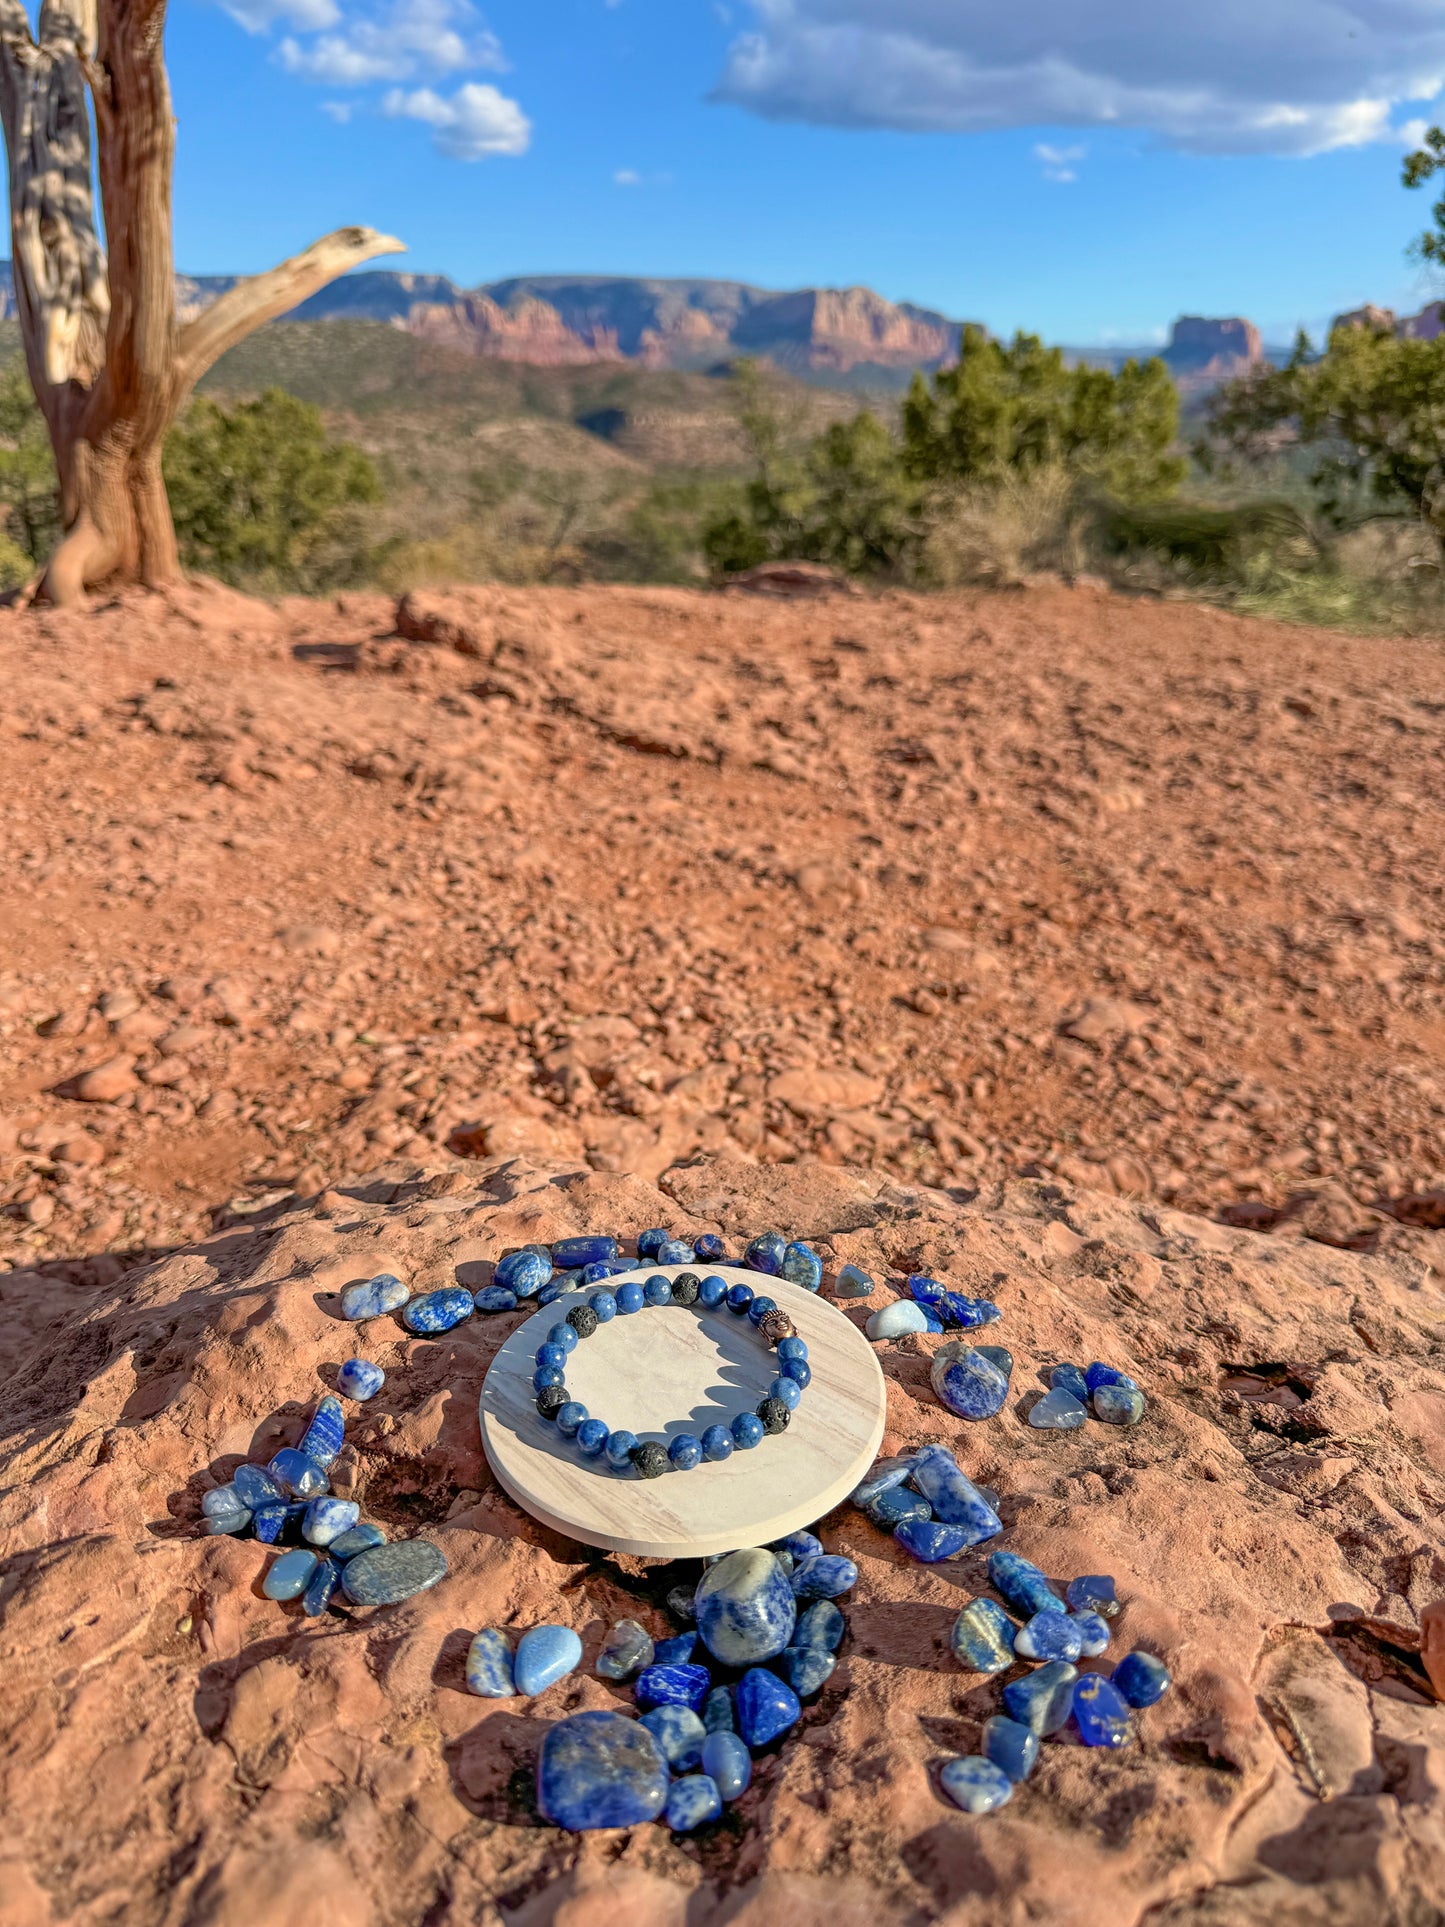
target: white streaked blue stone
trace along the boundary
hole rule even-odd
[[[785,1552],[797,1563],[809,1558],[820,1556],[824,1550],[822,1541],[812,1532],[801,1530],[788,1535],[771,1549],[778,1553]]]
[[[617,1239],[604,1235],[579,1235],[554,1242],[551,1247],[551,1262],[559,1269],[571,1269],[616,1259],[620,1255]]]
[[[370,1399],[380,1390],[386,1378],[383,1369],[371,1361],[353,1357],[345,1361],[338,1370],[337,1389],[341,1395],[360,1402]]]
[[[1090,1674],[1077,1679],[1073,1688],[1072,1711],[1075,1724],[1086,1746],[1116,1749],[1128,1743],[1130,1736],[1130,1707],[1114,1683],[1104,1675]]]
[[[494,1267],[492,1287],[511,1291],[517,1299],[533,1297],[552,1279],[553,1267],[551,1259],[534,1248],[525,1248],[505,1255]]]
[[[280,1602],[296,1599],[304,1592],[319,1562],[317,1553],[309,1548],[295,1548],[280,1555],[269,1567],[262,1582],[262,1593],[269,1599]]]
[[[325,1612],[341,1583],[341,1568],[331,1557],[323,1557],[319,1561],[302,1594],[302,1610],[307,1617],[318,1617]]]
[[[997,1321],[1001,1316],[1000,1308],[991,1301],[973,1298],[949,1291],[938,1304],[932,1307],[946,1328],[976,1328]]]
[[[1107,1617],[1116,1616],[1120,1610],[1113,1577],[1101,1575],[1079,1576],[1068,1583],[1065,1596],[1069,1606],[1078,1611],[1092,1611]]]
[[[581,1662],[583,1649],[580,1638],[572,1628],[556,1623],[550,1623],[529,1629],[519,1640],[513,1662],[513,1678],[518,1693],[530,1697],[539,1694],[552,1684],[571,1673]]]
[[[857,1584],[858,1572],[855,1562],[843,1556],[822,1554],[802,1561],[792,1576],[792,1591],[798,1599],[836,1598],[852,1589]]]
[[[332,1496],[321,1496],[309,1502],[302,1520],[302,1536],[313,1546],[325,1547],[354,1527],[359,1521],[359,1506],[356,1502],[343,1500]]]
[[[993,1363],[971,1348],[957,1352],[946,1346],[934,1358],[931,1368],[931,1381],[936,1394],[945,1406],[959,1416],[971,1421],[981,1421],[995,1416],[1007,1400],[1010,1380]]]
[[[793,1689],[772,1672],[759,1666],[746,1671],[735,1687],[735,1703],[737,1726],[741,1738],[750,1749],[764,1746],[790,1728],[801,1715],[801,1704]]]
[[[1074,1617],[1056,1609],[1039,1612],[1026,1621],[1015,1636],[1015,1653],[1022,1657],[1038,1661],[1076,1661],[1082,1654],[1082,1633]]]
[[[689,1706],[668,1701],[651,1708],[642,1714],[641,1723],[652,1735],[673,1773],[687,1772],[699,1764],[706,1731],[702,1719]]]
[[[723,1803],[720,1790],[710,1776],[699,1772],[674,1780],[669,1789],[665,1810],[665,1822],[673,1832],[688,1833],[721,1817]]]
[[[249,1512],[249,1508],[238,1492],[233,1482],[209,1490],[202,1495],[201,1508],[204,1517],[211,1519],[243,1512]]]
[[[655,1663],[643,1669],[634,1682],[634,1692],[639,1708],[644,1710],[663,1705],[684,1706],[699,1713],[713,1684],[706,1666],[687,1663],[664,1665]]]
[[[291,1502],[281,1500],[258,1506],[250,1516],[255,1537],[262,1543],[274,1544],[279,1541],[288,1525],[303,1516],[307,1502]]]
[[[940,1781],[944,1791],[956,1806],[969,1813],[979,1815],[994,1811],[1007,1803],[1013,1795],[1014,1783],[1001,1768],[983,1756],[967,1756],[949,1759],[940,1770]]]
[[[1077,1669],[1070,1662],[1056,1661],[1042,1665],[1030,1674],[1004,1687],[1001,1699],[1005,1713],[1042,1737],[1059,1730],[1067,1721],[1071,1712]]]
[[[723,1729],[712,1727],[708,1731],[702,1747],[701,1761],[703,1770],[713,1779],[724,1802],[736,1800],[747,1788],[751,1781],[752,1761],[747,1747],[731,1728]]]
[[[477,1696],[496,1699],[514,1696],[516,1691],[511,1648],[505,1634],[495,1628],[483,1628],[474,1635],[469,1645],[465,1665],[465,1679],[467,1690]]]
[[[694,1249],[688,1241],[673,1239],[664,1244],[657,1253],[657,1263],[661,1266],[686,1265],[694,1262]]]
[[[232,1482],[241,1501],[252,1508],[281,1501],[284,1496],[281,1486],[275,1478],[260,1466],[246,1463],[237,1469]]]
[[[1169,1689],[1171,1681],[1167,1667],[1157,1656],[1137,1649],[1125,1657],[1112,1672],[1113,1684],[1130,1707],[1141,1709],[1153,1706]]]
[[[1111,1632],[1107,1621],[1097,1612],[1086,1610],[1070,1615],[1080,1634],[1080,1653],[1083,1658],[1099,1657],[1108,1649],[1111,1642]]]
[[[1102,1422],[1121,1426],[1135,1426],[1142,1420],[1146,1407],[1145,1396],[1139,1389],[1110,1384],[1098,1387],[1091,1396],[1094,1415]]]
[[[412,1332],[424,1335],[438,1334],[452,1329],[472,1316],[474,1309],[473,1294],[463,1287],[451,1286],[432,1291],[410,1300],[402,1312],[402,1323]]]
[[[929,1503],[936,1519],[942,1523],[959,1526],[971,1535],[968,1543],[975,1544],[994,1536],[1002,1530],[1002,1522],[994,1509],[961,1470],[950,1453],[938,1446],[929,1446],[915,1457],[911,1481]]]
[[[663,1227],[653,1227],[640,1232],[636,1240],[638,1257],[656,1259],[661,1248],[671,1240],[671,1231]]]
[[[916,1454],[910,1454],[876,1461],[869,1474],[851,1495],[854,1505],[865,1506],[882,1492],[902,1486],[911,1477],[916,1465]]]
[[[861,1507],[871,1521],[883,1531],[891,1533],[900,1525],[910,1520],[926,1521],[932,1518],[931,1508],[926,1500],[902,1485],[884,1490]]]
[[[268,1465],[267,1471],[286,1494],[297,1499],[309,1499],[325,1492],[329,1484],[326,1472],[316,1461],[295,1448],[282,1448]]]
[[[950,1643],[956,1659],[968,1670],[988,1674],[1004,1671],[1015,1663],[1014,1640],[1017,1629],[1004,1611],[992,1600],[980,1597],[961,1608],[951,1630]]]
[[[855,1264],[849,1263],[843,1266],[836,1275],[834,1290],[836,1297],[850,1299],[870,1297],[875,1289],[875,1282],[871,1275]]]
[[[833,1652],[841,1642],[846,1626],[844,1615],[831,1600],[818,1600],[808,1607],[799,1618],[794,1634],[793,1645],[799,1647],[811,1647]]]
[[[900,1522],[893,1529],[893,1537],[914,1558],[924,1563],[936,1563],[953,1558],[974,1543],[965,1527],[927,1519],[911,1518]]]
[[[653,1663],[655,1648],[653,1640],[644,1627],[634,1619],[623,1618],[608,1630],[594,1668],[600,1676],[619,1681],[626,1680]]]
[[[492,1285],[476,1291],[472,1297],[476,1312],[485,1314],[515,1311],[520,1301],[516,1292],[502,1286]]]
[[[1000,1550],[991,1555],[988,1564],[988,1580],[1004,1598],[1022,1614],[1030,1617],[1039,1612],[1064,1610],[1062,1601],[1040,1568],[1019,1554],[1008,1550]]]
[[[393,1274],[382,1273],[370,1279],[347,1286],[341,1294],[341,1309],[344,1320],[354,1322],[383,1315],[404,1306],[410,1297],[409,1287]]]
[[[1034,1403],[1027,1415],[1028,1424],[1034,1429],[1065,1430],[1079,1429],[1085,1424],[1088,1416],[1086,1408],[1070,1392],[1061,1387],[1055,1387]]]
[[[584,1712],[552,1724],[544,1733],[537,1769],[537,1803],[545,1819],[569,1831],[631,1827],[654,1820],[664,1811],[669,1791],[668,1767],[652,1736],[640,1722],[607,1710]]]
[[[780,1277],[810,1292],[820,1291],[823,1274],[822,1261],[805,1242],[795,1241],[786,1246],[781,1263]]]
[[[783,1672],[789,1684],[800,1699],[806,1699],[819,1690],[831,1676],[837,1664],[836,1655],[830,1651],[816,1646],[789,1646],[775,1663]]]
[[[437,1585],[448,1571],[445,1555],[433,1542],[417,1539],[379,1545],[362,1552],[347,1561],[343,1570],[343,1586],[348,1598],[358,1605],[380,1605],[396,1603]]]
[[[742,1667],[772,1658],[789,1645],[798,1616],[794,1592],[773,1553],[762,1549],[746,1549],[731,1553],[703,1572],[694,1597],[698,1629],[708,1651],[725,1665]]]
[[[1039,1737],[1027,1726],[1004,1715],[995,1715],[984,1723],[982,1738],[984,1756],[1002,1771],[1017,1785],[1027,1778],[1037,1760],[1039,1749]]]
[[[767,1231],[752,1240],[744,1250],[743,1265],[749,1269],[771,1276],[779,1275],[788,1242],[777,1231]]]
[[[870,1316],[865,1327],[866,1337],[876,1341],[891,1339],[913,1332],[922,1332],[928,1330],[928,1321],[922,1305],[909,1299],[897,1299],[882,1307]]]
[[[580,1274],[575,1272],[555,1275],[539,1292],[536,1298],[536,1304],[539,1308],[548,1306],[561,1296],[575,1288]]]
[[[1051,1389],[1062,1389],[1081,1404],[1088,1405],[1089,1390],[1084,1371],[1075,1364],[1064,1362],[1051,1368],[1049,1381]]]
[[[334,1560],[344,1562],[373,1547],[387,1544],[386,1533],[372,1522],[362,1522],[333,1540],[328,1550]]]
[[[329,1394],[320,1400],[308,1428],[298,1443],[297,1449],[326,1470],[333,1464],[341,1449],[344,1437],[344,1413],[338,1397]]]
[[[666,1667],[691,1662],[696,1645],[698,1636],[695,1630],[691,1630],[656,1642],[654,1654],[654,1664]]]
[[[935,1305],[941,1302],[946,1293],[946,1287],[939,1281],[926,1274],[911,1274],[907,1281],[906,1288],[912,1299],[922,1305]]]

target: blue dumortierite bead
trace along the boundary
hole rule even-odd
[[[640,1257],[656,1259],[658,1253],[664,1245],[670,1241],[671,1233],[667,1228],[655,1227],[642,1231],[637,1238],[637,1252]]]
[[[532,1388],[535,1394],[554,1387],[562,1387],[564,1383],[564,1375],[561,1369],[555,1366],[543,1366],[537,1368],[532,1377]]]
[[[1045,1736],[1057,1731],[1067,1722],[1071,1711],[1077,1670],[1070,1662],[1055,1661],[1038,1667],[1035,1671],[1004,1687],[1002,1697],[1004,1710],[1008,1716],[1027,1726],[1038,1735]]]
[[[474,1307],[477,1312],[487,1314],[513,1311],[517,1309],[520,1301],[516,1293],[504,1287],[493,1285],[478,1290],[473,1296]]]
[[[1070,1392],[1061,1387],[1054,1387],[1031,1407],[1027,1415],[1028,1423],[1033,1429],[1064,1430],[1080,1429],[1085,1424],[1088,1416],[1086,1408]]]
[[[745,1744],[730,1728],[720,1729],[714,1727],[708,1729],[702,1748],[701,1761],[703,1769],[715,1783],[724,1802],[737,1800],[750,1784],[752,1769],[751,1757]]]
[[[1062,1363],[1051,1368],[1049,1379],[1050,1387],[1065,1392],[1081,1404],[1088,1404],[1089,1390],[1084,1371],[1073,1363]]]
[[[587,1301],[588,1305],[597,1316],[599,1323],[609,1322],[616,1316],[618,1308],[616,1295],[612,1290],[603,1288],[590,1293]]]
[[[537,1768],[537,1800],[543,1818],[569,1831],[630,1827],[655,1820],[664,1810],[670,1786],[667,1765],[652,1735],[637,1721],[610,1711],[583,1712],[549,1726],[544,1734]]]
[[[1082,1654],[1082,1635],[1076,1619],[1060,1610],[1048,1610],[1036,1614],[1026,1621],[1015,1637],[1015,1652],[1021,1657],[1039,1661],[1076,1661]]]
[[[695,1435],[684,1433],[673,1438],[668,1447],[668,1456],[673,1467],[680,1471],[692,1470],[702,1462],[703,1448],[701,1441]]]
[[[1100,1657],[1108,1649],[1112,1639],[1108,1622],[1097,1612],[1087,1610],[1070,1615],[1079,1632],[1081,1644],[1080,1649],[1081,1657],[1088,1658]]]
[[[378,1545],[349,1558],[343,1569],[343,1586],[348,1598],[358,1605],[384,1605],[398,1602],[434,1586],[447,1574],[447,1562],[440,1548],[428,1541],[418,1539]]]
[[[568,1626],[552,1623],[531,1628],[520,1637],[513,1660],[513,1678],[518,1693],[530,1697],[539,1694],[552,1684],[574,1671],[582,1659],[582,1643],[576,1632]]]
[[[813,1647],[828,1651],[835,1651],[842,1639],[846,1624],[843,1614],[831,1600],[817,1600],[798,1619],[792,1642],[796,1647]]]
[[[359,1505],[353,1501],[346,1501],[330,1496],[321,1496],[309,1502],[302,1523],[303,1537],[312,1545],[325,1547],[354,1527],[359,1521]]]
[[[763,1549],[744,1549],[730,1553],[703,1572],[693,1599],[699,1635],[710,1654],[725,1665],[739,1667],[756,1664],[776,1656],[791,1642],[798,1615],[795,1594],[775,1555]]]
[[[307,1455],[295,1448],[282,1448],[266,1467],[271,1476],[284,1492],[296,1499],[309,1499],[325,1492],[329,1483],[325,1470]]]
[[[694,1262],[694,1250],[691,1244],[683,1240],[670,1240],[660,1248],[657,1254],[657,1263],[662,1266],[686,1265]]]
[[[792,1575],[792,1590],[799,1599],[837,1598],[856,1586],[858,1574],[856,1564],[844,1556],[823,1554],[804,1560]]]
[[[654,1663],[638,1674],[634,1688],[638,1706],[644,1710],[661,1705],[680,1705],[699,1713],[711,1687],[711,1678],[705,1666],[687,1663],[666,1665]]]
[[[718,1685],[711,1690],[705,1702],[702,1717],[708,1734],[723,1732],[731,1734],[734,1730],[733,1710],[730,1689],[724,1685]]]
[[[775,1550],[786,1551],[797,1562],[821,1555],[824,1550],[823,1542],[813,1533],[803,1529],[792,1533],[778,1543]]]
[[[582,1267],[594,1263],[616,1259],[619,1255],[619,1246],[616,1238],[599,1235],[583,1235],[556,1241],[551,1247],[551,1262],[559,1269]]]
[[[703,1773],[693,1773],[673,1781],[669,1789],[665,1810],[666,1825],[674,1832],[689,1833],[720,1818],[723,1805],[721,1792],[711,1777]]]
[[[869,1474],[851,1495],[854,1504],[863,1506],[883,1492],[901,1486],[910,1479],[917,1465],[917,1456],[910,1454],[876,1461]]]
[[[936,1563],[955,1557],[973,1542],[964,1528],[927,1519],[910,1518],[902,1521],[894,1527],[893,1537],[914,1558],[925,1563]]]
[[[1119,1386],[1137,1391],[1141,1388],[1131,1376],[1096,1360],[1088,1366],[1085,1375],[1086,1386],[1090,1396],[1104,1386]]]
[[[569,1353],[575,1349],[579,1341],[577,1332],[572,1325],[563,1320],[555,1324],[549,1328],[546,1341],[549,1346],[560,1347],[564,1354]]]
[[[657,1642],[653,1662],[661,1667],[688,1663],[692,1659],[698,1636],[694,1629]]]
[[[535,1296],[552,1277],[553,1267],[549,1258],[532,1249],[525,1249],[507,1254],[494,1267],[492,1282],[493,1286],[510,1290],[519,1299]]]
[[[838,1298],[859,1298],[871,1296],[875,1288],[875,1282],[870,1274],[855,1264],[849,1263],[843,1266],[836,1275],[834,1290]]]
[[[1085,1745],[1115,1749],[1125,1745],[1130,1738],[1129,1705],[1111,1680],[1101,1675],[1090,1674],[1077,1679],[1073,1689],[1072,1712],[1075,1724]]]
[[[341,1583],[342,1567],[329,1557],[323,1557],[319,1561],[301,1596],[303,1613],[310,1617],[318,1617],[325,1612]]]
[[[274,1601],[288,1601],[301,1597],[319,1562],[318,1554],[310,1548],[302,1547],[291,1550],[280,1555],[268,1569],[262,1583],[262,1591],[265,1597]]]
[[[567,1348],[554,1343],[548,1338],[537,1350],[534,1356],[535,1367],[540,1371],[565,1372],[567,1357]]]
[[[734,1441],[728,1428],[720,1424],[713,1424],[704,1429],[701,1440],[704,1454],[707,1459],[715,1462],[725,1460],[730,1457],[734,1449]]]
[[[862,1508],[871,1521],[882,1530],[890,1533],[905,1522],[913,1520],[929,1521],[932,1515],[929,1503],[919,1495],[900,1485],[885,1490],[868,1501]]]
[[[637,1436],[624,1428],[609,1433],[604,1449],[608,1463],[616,1471],[625,1471],[632,1468],[632,1454],[638,1443]]]
[[[735,1689],[736,1716],[739,1735],[750,1749],[764,1746],[790,1728],[801,1715],[801,1704],[793,1690],[773,1672],[759,1666],[744,1672]]]
[[[976,1544],[995,1535],[1003,1529],[998,1514],[961,1470],[951,1455],[941,1447],[931,1446],[918,1453],[913,1461],[912,1482],[929,1503],[936,1519],[941,1523],[959,1526],[970,1535],[969,1544]]]
[[[474,1307],[472,1294],[463,1287],[452,1286],[426,1293],[409,1301],[402,1313],[403,1324],[412,1332],[423,1335],[441,1333],[454,1328],[472,1315]]]
[[[1100,1575],[1079,1576],[1067,1584],[1066,1597],[1068,1605],[1078,1611],[1091,1611],[1110,1617],[1116,1616],[1120,1609],[1113,1577]]]
[[[747,1310],[747,1316],[751,1324],[756,1327],[767,1313],[777,1308],[776,1300],[764,1294],[755,1295]]]
[[[699,1286],[698,1303],[707,1310],[715,1309],[725,1301],[728,1287],[725,1280],[715,1274],[709,1274],[701,1279]]]
[[[947,1288],[938,1281],[925,1274],[913,1274],[908,1278],[906,1288],[911,1298],[917,1303],[926,1305],[940,1303],[945,1295]]]
[[[797,1409],[802,1399],[803,1388],[792,1378],[781,1376],[771,1381],[765,1394],[765,1398],[778,1399],[790,1411]]]
[[[1016,1784],[1025,1781],[1036,1762],[1039,1751],[1039,1737],[1027,1726],[1004,1715],[995,1715],[984,1723],[982,1738],[984,1755]]]
[[[1041,1570],[1029,1560],[1012,1551],[1000,1550],[990,1556],[988,1564],[989,1581],[1008,1603],[1028,1617],[1047,1611],[1064,1611],[1063,1603]]]
[[[398,1277],[383,1273],[370,1279],[347,1286],[341,1294],[341,1311],[344,1319],[354,1322],[382,1315],[405,1306],[410,1296],[410,1290]]]
[[[951,1647],[960,1664],[969,1670],[987,1674],[1003,1671],[1014,1664],[1014,1639],[1017,1628],[995,1601],[979,1597],[963,1607],[955,1620],[950,1636]]]
[[[699,1766],[706,1730],[697,1713],[681,1703],[667,1702],[650,1708],[642,1714],[641,1723],[654,1737],[672,1772],[683,1773]]]
[[[372,1522],[361,1522],[333,1541],[328,1549],[333,1560],[344,1562],[373,1547],[387,1543],[385,1532]]]
[[[1104,1423],[1125,1426],[1137,1425],[1143,1418],[1146,1407],[1145,1396],[1140,1390],[1118,1385],[1103,1385],[1092,1394],[1092,1406],[1095,1416]]]
[[[660,1307],[670,1304],[672,1300],[670,1280],[654,1277],[647,1281],[643,1288],[644,1300],[647,1305],[653,1307]]]
[[[760,1443],[765,1434],[765,1429],[761,1420],[754,1413],[743,1413],[736,1416],[731,1423],[731,1431],[734,1444],[738,1449],[750,1450]]]
[[[948,1292],[937,1306],[932,1307],[937,1313],[945,1327],[976,1328],[996,1321],[1002,1316],[999,1307],[991,1301],[971,1298],[959,1293]]]
[[[729,1286],[726,1296],[727,1308],[736,1315],[745,1315],[753,1299],[753,1292],[751,1287],[740,1282]]]
[[[808,1349],[805,1341],[795,1335],[791,1335],[781,1340],[776,1348],[776,1355],[781,1360],[795,1360],[806,1361],[808,1357]]]
[[[587,1408],[578,1401],[570,1400],[559,1409],[555,1416],[555,1422],[560,1433],[566,1437],[575,1437],[581,1426],[588,1418]]]
[[[779,1275],[788,1242],[777,1231],[768,1231],[753,1239],[746,1247],[743,1262],[747,1268],[772,1276]]]
[[[822,1260],[804,1242],[793,1242],[786,1246],[781,1263],[780,1275],[786,1280],[810,1292],[818,1292],[821,1286],[823,1274]]]
[[[931,1382],[940,1401],[957,1415],[971,1421],[981,1421],[995,1416],[1007,1400],[1010,1380],[976,1350],[970,1349],[958,1355],[935,1357],[931,1369]]]
[[[704,1233],[698,1235],[693,1242],[694,1259],[700,1262],[715,1263],[723,1261],[726,1257],[725,1241],[719,1234]]]
[[[297,1449],[325,1470],[332,1465],[340,1451],[344,1437],[344,1414],[339,1399],[332,1395],[328,1395],[319,1402],[308,1428],[298,1443]]]
[[[595,1458],[601,1456],[605,1450],[609,1434],[607,1426],[600,1420],[588,1418],[579,1425],[575,1438],[578,1451],[586,1458]]]
[[[1001,1768],[983,1756],[965,1756],[949,1759],[940,1770],[940,1782],[945,1793],[954,1804],[968,1813],[979,1815],[993,1811],[1006,1804],[1012,1798],[1014,1783]]]
[[[1169,1672],[1163,1661],[1153,1654],[1136,1650],[1125,1657],[1113,1671],[1112,1680],[1119,1693],[1130,1707],[1142,1709],[1152,1706],[1168,1691],[1171,1683]]]
[[[279,1502],[283,1497],[283,1492],[278,1480],[258,1465],[244,1464],[236,1470],[232,1483],[241,1502],[253,1509],[259,1506]]]
[[[790,1378],[799,1385],[800,1389],[805,1389],[811,1381],[811,1367],[806,1359],[790,1356],[780,1361],[780,1375]]]
[[[595,1669],[600,1676],[620,1681],[627,1679],[653,1663],[655,1649],[653,1640],[644,1627],[634,1619],[624,1618],[609,1629],[598,1656]]]
[[[478,1631],[470,1642],[465,1665],[465,1680],[468,1691],[480,1697],[495,1698],[513,1697],[515,1693],[512,1652],[504,1634],[496,1629],[487,1628]]]
[[[337,1387],[340,1394],[359,1402],[371,1399],[381,1388],[386,1377],[383,1369],[371,1361],[355,1358],[344,1361],[337,1373]]]

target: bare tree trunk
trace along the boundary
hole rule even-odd
[[[13,275],[29,375],[50,432],[59,480],[64,534],[41,579],[40,592],[56,604],[75,603],[90,588],[112,582],[160,587],[180,577],[179,554],[160,467],[164,438],[196,382],[221,354],[261,323],[284,313],[353,265],[403,245],[364,227],[339,230],[267,273],[239,283],[182,330],[176,323],[171,227],[174,126],[163,54],[164,0],[44,0],[35,38],[20,0],[0,0],[0,111],[9,159]],[[96,237],[87,86],[93,101],[109,265]]]

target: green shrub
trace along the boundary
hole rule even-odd
[[[11,367],[0,378],[0,511],[4,511],[0,535],[0,588],[14,588],[28,580],[56,543],[60,527],[57,478],[48,432],[35,400],[22,363]]]

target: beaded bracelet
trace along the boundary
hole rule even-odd
[[[811,1377],[806,1345],[776,1301],[742,1283],[730,1285],[720,1276],[682,1272],[670,1282],[663,1278],[624,1278],[615,1289],[599,1288],[551,1329],[536,1353],[533,1383],[538,1413],[573,1440],[584,1459],[605,1458],[619,1473],[632,1465],[642,1478],[655,1478],[668,1470],[689,1471],[705,1460],[722,1461],[736,1449],[752,1449],[766,1435],[784,1431]],[[746,1316],[779,1359],[779,1371],[754,1413],[739,1413],[729,1428],[717,1423],[706,1428],[700,1438],[684,1432],[667,1447],[655,1441],[640,1441],[627,1429],[613,1431],[567,1394],[564,1377],[567,1354],[605,1322],[650,1306],[674,1305],[712,1310],[725,1305],[734,1315]]]

